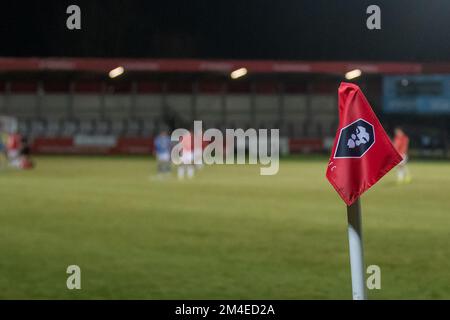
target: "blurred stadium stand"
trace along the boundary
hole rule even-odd
[[[114,136],[120,138],[146,139],[146,143],[162,128],[190,127],[194,120],[203,120],[204,128],[279,128],[281,136],[292,140],[292,151],[321,151],[324,139],[334,136],[338,121],[336,90],[346,71],[360,67],[364,75],[358,82],[376,111],[390,129],[400,123],[409,130],[415,144],[431,149],[438,147],[446,150],[448,137],[448,120],[441,125],[439,132],[435,134],[436,122],[430,121],[425,129],[426,121],[420,120],[422,131],[417,133],[417,120],[413,115],[385,116],[382,111],[382,77],[387,74],[420,74],[426,72],[450,72],[450,67],[404,63],[393,63],[307,62],[245,61],[90,59],[70,59],[0,58],[0,114],[18,117],[20,132],[42,143],[48,139],[69,138],[77,135],[90,136]],[[241,79],[233,80],[229,77],[230,71],[243,66],[247,67],[249,74]],[[126,72],[118,78],[108,79],[108,71],[118,66],[123,66]],[[422,132],[431,131],[428,138]]]

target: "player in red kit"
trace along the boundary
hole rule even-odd
[[[409,138],[401,128],[396,128],[394,137],[393,144],[399,154],[402,156],[403,160],[398,164],[397,169],[397,183],[403,183],[403,182],[407,183],[411,181],[411,176],[409,170],[407,166],[408,158]]]
[[[12,133],[8,136],[7,143],[7,152],[8,160],[11,166],[16,168],[20,168],[20,163],[21,163],[20,159],[21,141],[21,136],[17,133]]]
[[[189,179],[194,178],[194,170],[195,170],[193,161],[194,161],[193,135],[193,134],[190,131],[181,138],[182,150],[181,163],[178,168],[178,179],[183,180],[186,173]]]

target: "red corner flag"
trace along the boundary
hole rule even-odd
[[[327,178],[347,205],[349,206],[362,194],[401,161],[402,157],[398,154],[362,92],[358,86],[354,84],[342,82],[338,90],[339,126],[335,139],[326,174]]]

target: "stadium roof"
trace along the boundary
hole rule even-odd
[[[190,59],[139,59],[117,58],[27,58],[0,57],[0,72],[10,72],[21,71],[28,72],[51,71],[76,71],[100,73],[108,72],[121,65],[126,71],[139,72],[188,72],[192,73],[225,72],[230,72],[238,68],[246,67],[250,73],[304,73],[327,74],[342,74],[354,69],[360,69],[363,73],[372,74],[409,74],[432,73],[450,73],[450,63],[419,63],[397,62],[364,62],[342,61],[289,61],[267,60],[212,60]]]

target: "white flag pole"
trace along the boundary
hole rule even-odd
[[[353,296],[353,300],[365,300],[367,299],[365,287],[365,270],[363,250],[362,230],[361,208],[359,197],[351,206],[347,206],[348,226],[349,248],[350,257],[351,275]]]

